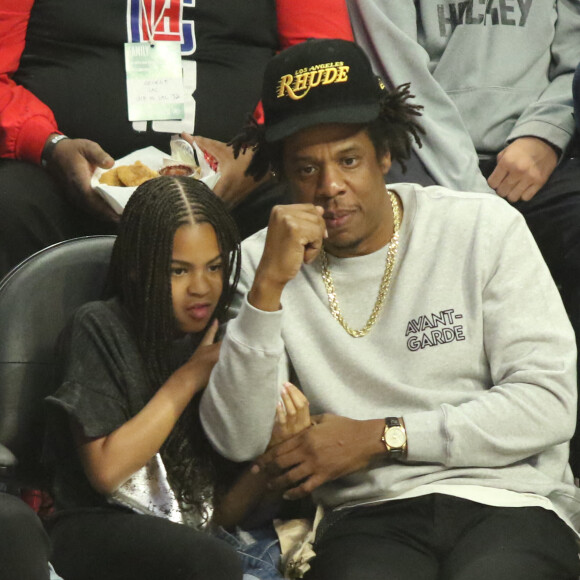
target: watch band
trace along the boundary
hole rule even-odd
[[[390,459],[401,459],[406,457],[407,453],[407,438],[403,417],[385,417],[385,426],[383,434],[381,438]]]
[[[53,151],[57,143],[64,139],[70,139],[66,135],[58,134],[48,139],[44,147],[41,158],[41,166],[45,168],[50,160]]]
[[[385,419],[385,423],[387,427],[396,427],[401,426],[401,418],[395,417],[386,417]]]

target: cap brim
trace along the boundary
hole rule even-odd
[[[299,131],[319,124],[340,123],[352,124],[361,123],[367,123],[376,119],[379,115],[379,103],[375,101],[367,104],[350,105],[342,107],[327,107],[324,109],[294,116],[279,123],[269,126],[266,118],[265,138],[267,142],[274,142],[285,138]]]

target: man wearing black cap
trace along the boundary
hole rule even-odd
[[[384,185],[392,160],[404,164],[413,139],[419,141],[418,106],[410,104],[409,86],[388,92],[372,72],[368,60],[356,45],[342,40],[310,41],[278,54],[266,68],[263,90],[265,127],[250,126],[238,141],[255,147],[250,171],[257,176],[271,169],[289,183],[297,204],[274,208],[268,228],[245,240],[237,317],[230,324],[201,406],[203,427],[218,451],[239,462],[261,455],[267,445],[282,384],[291,378],[310,400],[313,426],[269,451],[253,469],[267,471],[290,500],[310,493],[326,512],[317,534],[309,579],[394,579],[495,580],[574,579],[580,574],[575,531],[580,525],[580,497],[567,462],[576,409],[574,336],[553,281],[520,214],[499,197],[403,183]]]

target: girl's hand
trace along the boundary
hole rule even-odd
[[[303,393],[295,386],[288,382],[284,384],[282,392],[282,401],[279,402],[276,409],[276,416],[271,438],[268,449],[288,439],[307,428],[311,425],[311,419],[309,409],[309,402]]]
[[[278,502],[280,497],[280,491],[269,492],[268,486],[272,478],[265,469],[261,470],[256,466],[244,472],[225,497],[216,506],[213,518],[214,523],[228,528],[232,528],[244,520],[261,501],[266,505],[270,502]],[[274,427],[268,450],[310,427],[311,423],[308,400],[298,388],[290,383],[285,383],[281,395],[282,401],[278,403]],[[269,505],[268,511],[274,509]]]
[[[206,387],[209,380],[210,374],[219,357],[221,342],[214,342],[218,328],[218,323],[215,319],[206,332],[203,338],[195,351],[188,361],[172,375],[179,380],[189,381],[193,380],[194,394]]]
[[[110,434],[99,438],[92,438],[85,436],[80,427],[73,422],[73,430],[86,475],[94,488],[101,494],[111,494],[125,481],[148,462],[160,449],[194,395],[206,386],[212,369],[219,357],[220,343],[214,343],[218,325],[215,320],[205,334],[199,346],[189,360],[172,374],[140,412]]]

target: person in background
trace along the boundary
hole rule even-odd
[[[254,150],[249,172],[257,177],[272,169],[287,183],[295,203],[273,208],[268,227],[243,241],[241,276],[221,352],[200,403],[202,426],[217,451],[238,462],[261,455],[252,471],[273,476],[272,487],[295,499],[310,493],[326,512],[318,528],[309,580],[407,579],[482,580],[576,579],[580,572],[576,537],[580,524],[580,496],[567,461],[577,405],[575,338],[556,287],[521,214],[499,196],[385,181],[393,162],[406,163],[412,143],[423,139],[419,122],[420,106],[412,102],[408,84],[389,90],[375,75],[363,50],[353,42],[314,39],[281,52],[267,65],[263,85],[264,125],[250,124],[235,142]],[[280,383],[291,376],[309,400],[314,425],[266,453]]]
[[[243,124],[246,114],[258,105],[261,77],[265,64],[278,48],[313,35],[351,34],[344,1],[337,10],[322,12],[326,3],[313,7],[303,1],[258,0],[243,4],[237,1],[177,0],[162,2],[135,0],[76,3],[69,0],[7,0],[0,9],[0,276],[36,250],[64,239],[94,233],[114,233],[118,217],[90,186],[90,177],[96,167],[108,168],[118,159],[134,151],[152,145],[168,153],[171,134],[181,134],[191,142],[195,136],[200,146],[219,161],[221,177],[214,192],[225,200],[232,211],[243,237],[266,225],[272,205],[286,201],[285,192],[267,177],[261,184],[242,176],[247,165],[242,158],[236,163],[225,145]],[[149,40],[178,43],[181,56],[186,100],[183,120],[130,121],[128,117],[124,43],[148,44]]]

